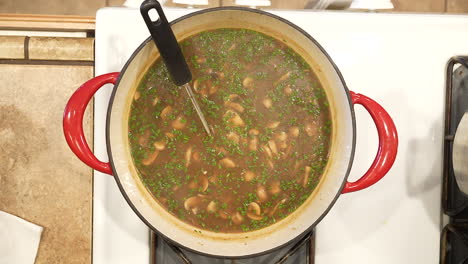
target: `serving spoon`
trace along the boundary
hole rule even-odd
[[[155,43],[166,66],[173,83],[179,86],[183,86],[186,91],[189,98],[208,135],[212,135],[211,130],[189,84],[192,79],[192,75],[188,66],[173,32],[167,20],[159,2],[155,0],[145,0],[140,7],[140,11],[154,42]],[[154,20],[151,18],[149,12],[155,9],[159,17]]]

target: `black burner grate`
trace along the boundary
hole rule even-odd
[[[450,59],[447,66],[446,79],[446,102],[444,140],[443,186],[442,195],[442,206],[444,213],[450,217],[450,223],[442,230],[441,241],[440,264],[461,264],[468,263],[468,196],[460,191],[455,179],[452,162],[453,141],[455,133],[459,123],[465,112],[468,112],[468,57],[458,56]]]
[[[151,259],[153,264],[196,264],[200,263],[207,264],[314,264],[315,240],[315,232],[312,231],[293,244],[286,246],[275,251],[274,252],[252,258],[236,259],[227,259],[215,258],[198,255],[180,248],[163,239],[155,234],[151,235],[152,245],[151,249],[152,249]]]

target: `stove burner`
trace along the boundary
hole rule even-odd
[[[461,192],[455,180],[452,163],[452,152],[454,136],[458,125],[463,115],[468,109],[468,57],[454,57],[448,62],[446,79],[447,83],[446,106],[444,153],[443,187],[442,204],[444,213],[452,217],[468,218],[468,210],[464,210],[468,208],[468,196]],[[454,65],[462,65],[457,69],[454,71]]]
[[[174,245],[153,233],[151,236],[151,259],[153,264],[177,264],[181,263],[186,264],[198,263],[211,264],[273,264],[314,264],[315,238],[315,230],[306,235],[294,244],[286,246],[271,253],[251,258],[239,259],[225,259],[208,257],[189,252]]]
[[[441,264],[448,263],[461,264],[468,263],[468,225],[461,225],[449,224],[444,228],[442,232],[441,242]]]
[[[440,264],[457,264],[468,263],[468,195],[461,192],[455,179],[452,162],[452,156],[454,136],[458,125],[465,112],[468,112],[468,57],[457,56],[450,59],[447,66],[446,79],[446,102],[444,140],[443,186],[442,193],[442,205],[444,213],[450,217],[450,222],[443,230],[441,235],[440,260]],[[455,69],[455,65],[460,67]]]

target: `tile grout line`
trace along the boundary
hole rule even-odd
[[[29,42],[30,38],[29,36],[25,36],[24,43],[23,48],[24,46],[24,58],[25,60],[29,60]]]
[[[65,66],[94,66],[94,61],[84,61],[62,60],[41,60],[21,59],[0,59],[0,64],[22,65],[52,65],[52,66],[56,65],[61,66],[61,65]]]

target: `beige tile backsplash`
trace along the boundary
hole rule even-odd
[[[31,37],[29,41],[29,59],[36,60],[61,60],[84,61],[94,61],[94,38],[69,38],[47,37]]]
[[[0,36],[0,59],[24,59],[24,47],[25,37],[23,36]]]
[[[45,37],[5,36],[0,36],[0,59],[18,59],[41,60],[77,61],[94,61],[94,38],[57,37]]]

